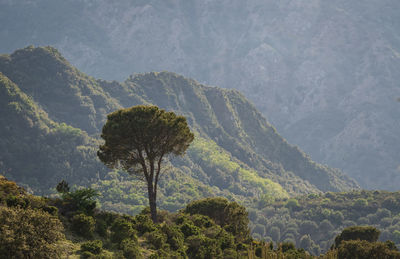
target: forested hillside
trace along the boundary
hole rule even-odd
[[[68,1],[62,0],[1,0],[0,5],[0,53],[8,53],[31,44],[56,46],[70,62],[86,73],[104,79],[124,80],[129,74],[164,70],[173,71],[207,84],[236,89],[245,95],[291,144],[296,144],[316,161],[345,171],[365,188],[397,190],[400,179],[399,166],[400,138],[398,132],[400,125],[400,105],[396,100],[400,95],[400,31],[400,0],[370,0],[356,1],[338,0],[288,1],[264,0],[243,1],[221,0],[216,1],[158,0],[137,1],[79,0]],[[87,104],[71,123],[86,121],[85,129],[89,129],[103,115],[96,107],[96,115],[89,111],[92,106]],[[93,99],[93,106],[98,106],[97,99]],[[88,120],[84,118],[90,113],[93,117]]]
[[[249,102],[237,91],[205,86],[170,72],[138,74],[132,76],[122,83],[97,80],[80,72],[66,61],[56,49],[50,47],[40,48],[28,47],[0,57],[2,100],[2,137],[0,158],[2,169],[7,176],[41,193],[49,193],[49,188],[64,178],[72,184],[86,185],[102,191],[101,203],[104,208],[131,213],[137,213],[147,204],[144,191],[134,180],[124,173],[110,172],[97,159],[95,155],[99,142],[99,133],[108,113],[122,107],[128,107],[139,104],[154,104],[185,116],[196,135],[196,139],[184,157],[170,160],[170,172],[161,183],[159,203],[161,208],[175,210],[194,199],[219,194],[249,206],[259,200],[269,201],[300,194],[350,190],[359,187],[356,183],[339,171],[317,164],[296,147],[288,144]]]
[[[392,240],[399,248],[400,244],[400,192],[372,191],[366,191],[343,192],[338,193],[328,192],[324,194],[311,194],[269,204],[264,204],[260,203],[258,207],[259,210],[249,209],[249,217],[252,223],[251,227],[254,237],[268,241],[283,242],[291,242],[302,248],[315,254],[329,250],[334,241],[334,239],[344,228],[359,225],[368,225],[373,226],[381,231],[380,240],[383,241]]]

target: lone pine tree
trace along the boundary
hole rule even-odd
[[[126,170],[129,174],[138,176],[147,183],[148,195],[151,214],[153,222],[157,221],[156,199],[157,195],[157,186],[161,172],[162,163],[164,158],[170,154],[182,156],[194,138],[194,134],[190,131],[185,117],[179,116],[172,112],[167,112],[155,106],[150,106],[140,105],[118,110],[107,116],[107,121],[103,128],[101,137],[105,140],[104,144],[99,147],[98,156],[103,163],[111,168],[116,168]]]

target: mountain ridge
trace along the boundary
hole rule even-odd
[[[49,47],[28,47],[10,55],[2,55],[0,59],[0,71],[13,80],[46,112],[60,134],[60,141],[68,142],[69,135],[76,136],[82,140],[76,147],[72,143],[67,147],[75,152],[70,158],[75,164],[60,155],[59,159],[62,165],[46,185],[55,185],[57,179],[61,180],[62,174],[74,183],[80,174],[99,188],[106,188],[107,179],[120,179],[126,182],[126,177],[119,178],[108,172],[95,156],[96,146],[99,142],[99,126],[104,124],[107,112],[120,107],[142,104],[153,104],[186,116],[192,128],[198,135],[199,140],[197,148],[188,149],[188,155],[172,159],[168,162],[174,169],[172,174],[161,183],[162,187],[167,187],[170,180],[185,179],[189,184],[186,188],[186,196],[167,204],[169,188],[173,188],[173,197],[178,194],[175,187],[170,186],[160,194],[162,203],[175,208],[190,199],[189,193],[194,191],[196,197],[201,197],[219,194],[250,203],[250,196],[260,200],[265,195],[283,199],[291,195],[325,191],[340,191],[359,188],[355,182],[339,171],[316,164],[296,147],[289,145],[249,102],[241,94],[234,90],[227,90],[201,85],[195,81],[170,72],[149,73],[132,76],[123,83],[96,80],[80,72],[69,64],[56,49]],[[88,163],[87,169],[94,171],[84,172],[81,163]],[[218,159],[212,162],[205,154],[211,154]],[[50,153],[57,153],[62,145],[57,147]],[[49,66],[47,59],[57,63]],[[41,173],[34,169],[32,175]],[[51,159],[50,164],[59,162]],[[269,189],[278,190],[271,193]],[[4,96],[7,103],[9,97]],[[40,89],[46,90],[40,94]],[[68,93],[64,95],[62,89]],[[139,204],[144,204],[142,199]],[[6,143],[3,149],[7,149]],[[47,167],[43,164],[42,169]]]
[[[0,1],[0,23],[5,25],[0,30],[2,41],[0,52],[9,52],[30,44],[56,46],[73,64],[86,73],[100,78],[123,80],[133,72],[140,73],[151,71],[173,71],[206,84],[238,89],[257,107],[289,142],[297,145],[316,161],[345,171],[359,182],[363,187],[396,190],[400,179],[398,158],[400,139],[398,135],[400,107],[395,99],[399,96],[400,38],[398,31],[400,25],[399,2],[394,0],[350,2],[344,0],[299,2],[295,0],[280,2],[271,0],[241,1],[194,1],[189,4],[185,1],[126,1],[112,2],[104,0],[92,1],[21,0],[21,1]]]

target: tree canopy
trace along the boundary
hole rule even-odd
[[[155,106],[138,105],[130,108],[122,109],[115,111],[107,116],[107,121],[103,128],[101,136],[105,141],[98,152],[98,156],[102,162],[111,168],[120,168],[131,174],[138,176],[147,183],[150,208],[153,221],[157,221],[156,212],[156,206],[157,186],[160,175],[163,160],[168,154],[181,155],[185,152],[194,138],[194,134],[190,130],[184,116],[178,116],[173,112],[168,112]]]

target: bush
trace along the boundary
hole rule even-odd
[[[82,252],[87,251],[93,254],[99,254],[103,251],[102,250],[103,245],[101,240],[92,240],[94,241],[89,241],[82,244],[81,245],[81,250]]]
[[[96,203],[95,199],[98,195],[97,191],[90,188],[86,188],[84,189],[79,189],[72,192],[62,193],[63,200],[65,205],[63,205],[67,207],[67,210],[78,211],[92,216],[96,207]]]
[[[167,239],[166,235],[159,231],[152,231],[154,232],[146,233],[146,235],[145,235],[149,244],[150,244],[156,249],[161,249],[165,243],[166,243]]]
[[[6,203],[8,207],[18,207],[27,208],[29,204],[29,201],[21,196],[9,195],[6,199]]]
[[[93,235],[95,228],[95,221],[93,217],[80,213],[81,214],[76,214],[72,219],[72,229],[78,234],[85,237],[90,237]]]
[[[135,228],[134,230],[132,223],[122,218],[117,218],[114,222],[111,227],[111,241],[115,243],[121,243],[122,240],[127,239],[132,239],[137,240]]]
[[[249,223],[248,214],[244,207],[235,202],[230,202],[225,198],[218,197],[216,198],[208,198],[192,202],[186,206],[185,212],[191,214],[199,214],[207,216],[211,218],[214,222],[233,234],[238,242],[246,240],[250,237],[250,232],[248,226]]]
[[[58,208],[53,206],[46,206],[42,208],[42,210],[54,216],[57,216],[58,214]]]
[[[0,206],[0,254],[2,258],[59,258],[62,252],[57,243],[65,238],[62,232],[63,228],[62,223],[55,217],[41,210],[23,209],[14,207],[10,208]]]
[[[186,222],[182,224],[180,228],[181,232],[187,237],[194,235],[198,235],[200,232],[200,228],[196,227],[192,222]]]
[[[205,227],[206,228],[210,227],[215,224],[211,219],[207,216],[196,214],[194,215],[193,215],[191,219],[196,226],[201,228]]]
[[[343,241],[340,245],[338,249],[338,259],[356,258],[360,259],[381,258],[400,258],[400,252],[397,251],[397,249],[393,248],[393,245],[389,243],[375,242],[369,242],[365,240],[350,240],[346,241]]]
[[[190,259],[191,258],[202,258],[206,259],[211,258],[221,258],[222,256],[222,251],[219,245],[217,240],[205,237],[206,236],[201,235],[198,235],[194,236],[190,236],[187,240],[188,248],[187,253]]]
[[[184,248],[184,235],[179,229],[177,226],[172,226],[165,224],[161,227],[161,231],[166,234],[167,238],[167,242],[173,250],[183,250]]]
[[[335,247],[339,247],[339,246],[342,241],[355,240],[364,240],[370,242],[375,242],[379,239],[380,231],[373,227],[367,226],[352,226],[354,227],[349,227],[344,229],[341,234],[336,237],[335,240]]]
[[[151,232],[156,230],[157,229],[155,225],[148,215],[142,214],[140,214],[135,217],[135,222],[134,228],[142,235],[147,232]]]
[[[130,239],[125,239],[121,242],[120,246],[124,256],[131,259],[141,258],[141,254],[140,252],[139,245],[134,240]]]

